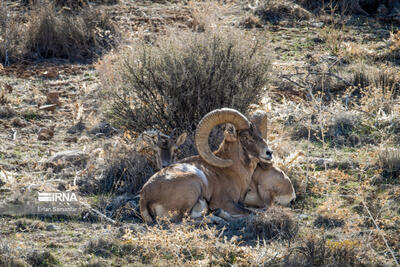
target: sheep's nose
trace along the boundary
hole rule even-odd
[[[267,150],[266,152],[266,156],[269,158],[273,158],[272,157],[273,152],[271,150]]]
[[[294,199],[290,201],[290,206],[293,206],[295,203],[295,199]]]

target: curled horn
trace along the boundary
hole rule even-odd
[[[229,159],[223,159],[216,156],[211,152],[208,142],[208,138],[211,132],[214,127],[221,124],[230,123],[234,125],[237,130],[241,130],[250,128],[250,123],[245,116],[238,111],[233,109],[227,108],[222,108],[210,112],[204,116],[197,127],[195,135],[195,139],[196,147],[198,151],[200,156],[208,163],[214,166],[219,167],[228,167],[232,165],[233,161]]]

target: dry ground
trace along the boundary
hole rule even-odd
[[[303,265],[309,266],[382,265],[395,266],[400,259],[400,105],[398,95],[400,91],[400,39],[396,34],[396,26],[372,17],[336,15],[283,16],[273,22],[264,21],[243,1],[205,2],[167,1],[133,1],[121,0],[118,4],[105,6],[121,31],[127,46],[137,38],[146,38],[150,41],[170,26],[198,30],[204,27],[230,27],[268,41],[272,64],[270,91],[256,105],[270,112],[270,143],[276,154],[276,161],[293,180],[298,195],[296,203],[288,209],[266,214],[282,219],[272,222],[281,233],[288,230],[281,225],[289,221],[299,226],[291,238],[259,234],[271,231],[271,223],[262,214],[252,222],[237,222],[221,235],[221,226],[194,226],[189,223],[145,226],[132,216],[111,225],[84,206],[73,216],[0,216],[0,266],[83,266],[192,265],[196,266]],[[101,79],[108,61],[106,57],[92,64],[71,64],[64,60],[50,60],[35,64],[16,63],[10,66],[0,66],[0,203],[16,202],[39,191],[78,190],[82,201],[103,212],[113,195],[103,195],[93,188],[117,146],[133,145],[134,137],[127,133],[103,134],[91,130],[103,120],[108,99],[102,90]],[[59,92],[61,104],[53,111],[39,110],[46,102],[47,93]],[[68,150],[83,152],[69,161],[61,160],[49,163],[52,154]],[[38,131],[44,128],[55,132],[51,140],[38,140]],[[6,2],[12,12],[18,12],[19,2]],[[81,120],[85,125],[76,131],[70,129]],[[290,217],[278,217],[282,212]]]

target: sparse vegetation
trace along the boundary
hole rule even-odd
[[[72,215],[0,215],[0,266],[220,266],[396,266],[400,259],[400,101],[400,53],[399,12],[392,5],[400,1],[287,0],[283,1],[137,1],[79,0],[35,1],[0,1],[0,214],[5,203],[13,208],[24,203],[36,203],[38,192],[79,192],[80,209]],[[138,192],[154,170],[151,148],[135,151],[134,145],[143,130],[157,129],[167,134],[174,128],[188,131],[188,137],[179,150],[178,159],[195,154],[193,131],[200,118],[211,109],[226,106],[245,112],[260,108],[268,112],[268,142],[274,153],[274,163],[290,177],[296,192],[296,201],[286,208],[275,205],[245,218],[215,225],[185,219],[180,225],[163,220],[151,225],[144,225],[138,213]],[[71,150],[84,157],[81,165],[61,160],[49,161],[54,155]],[[49,92],[57,92],[61,104],[53,112],[41,108]],[[213,151],[221,141],[223,126],[212,132],[209,142]],[[43,128],[53,131],[51,140],[38,140],[38,134]]]

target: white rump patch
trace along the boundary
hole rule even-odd
[[[175,165],[174,164],[174,169],[176,169],[182,172],[190,173],[194,174],[199,177],[200,177],[205,186],[208,186],[208,180],[206,176],[203,171],[196,167],[190,164],[184,163],[180,163]]]

